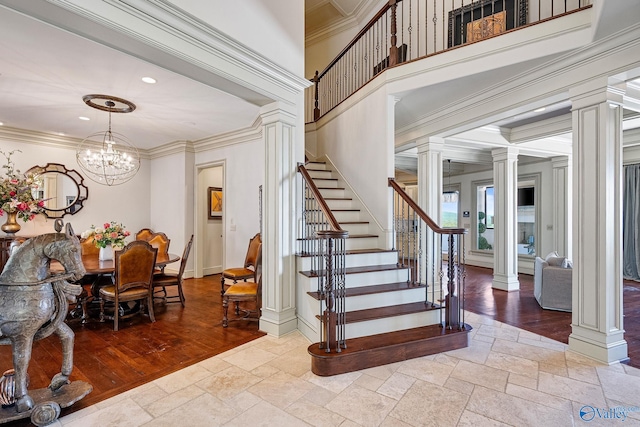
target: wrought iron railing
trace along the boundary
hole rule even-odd
[[[464,295],[466,274],[465,269],[465,237],[467,230],[463,228],[443,228],[438,226],[396,182],[393,178],[389,178],[389,187],[393,188],[393,204],[394,232],[393,241],[398,252],[398,264],[410,268],[408,281],[412,284],[425,286],[425,303],[442,307],[440,321],[443,326],[453,329],[464,329]]]
[[[346,239],[349,233],[342,229],[331,211],[304,164],[299,164],[298,169],[303,178],[302,194],[303,208],[300,234],[301,248],[301,255],[311,257],[311,274],[317,278],[317,292],[321,312],[320,333],[321,339],[320,348],[324,348],[326,352],[335,351],[339,352],[346,347],[345,332],[346,324],[345,309]]]
[[[387,68],[409,61],[426,57],[450,49],[583,9],[591,6],[592,0],[389,0],[388,4],[383,7],[322,72],[316,72],[312,80],[316,84],[306,90],[307,107],[306,122],[314,121],[332,109]]]

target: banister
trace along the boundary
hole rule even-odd
[[[324,199],[308,172],[302,163],[298,163],[298,172],[300,172],[303,178],[306,182],[308,187],[313,194],[320,208],[327,219],[332,230],[337,231],[344,231],[340,226]]]
[[[394,189],[402,198],[431,229],[433,231],[439,234],[449,234],[453,235],[458,234],[467,234],[468,230],[464,228],[443,228],[436,224],[404,191],[396,182],[394,178],[388,178],[388,185]]]

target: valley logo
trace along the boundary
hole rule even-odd
[[[629,412],[640,412],[640,407],[615,407],[607,409],[593,407],[593,406],[586,405],[580,408],[580,417],[583,421],[590,422],[596,418],[601,419],[620,420],[625,421]]]

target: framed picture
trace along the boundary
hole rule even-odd
[[[221,219],[222,217],[223,189],[220,187],[208,187],[208,219]]]

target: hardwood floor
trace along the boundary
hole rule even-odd
[[[113,332],[111,322],[101,323],[94,319],[84,326],[76,320],[69,322],[76,335],[74,370],[71,379],[87,381],[93,385],[93,392],[69,409],[63,410],[63,414],[75,411],[230,349],[264,335],[259,331],[257,322],[242,321],[230,323],[228,328],[221,328],[222,308],[218,275],[198,279],[188,279],[185,283],[186,307],[181,309],[180,304],[155,304],[156,323],[150,323],[148,318],[139,316],[126,320],[118,332]],[[540,309],[533,296],[533,276],[520,275],[521,291],[508,293],[491,289],[492,270],[468,266],[465,309],[477,313],[484,314],[502,322],[566,343],[570,332],[571,314],[567,313]],[[31,381],[30,389],[46,387],[52,376],[60,370],[61,352],[58,337],[51,337],[35,343],[29,370]],[[624,299],[626,339],[629,347],[630,365],[640,368],[640,283],[625,281]],[[10,346],[0,346],[0,371],[12,367]],[[11,423],[13,427],[31,425],[25,420]]]
[[[184,286],[186,305],[184,309],[178,304],[154,304],[156,321],[152,324],[146,316],[136,316],[122,322],[118,332],[113,332],[113,322],[100,323],[96,318],[83,326],[77,319],[68,322],[75,333],[74,367],[71,380],[83,380],[92,384],[93,390],[89,395],[68,409],[63,411],[63,415],[75,411],[213,356],[264,335],[258,328],[258,322],[244,321],[231,322],[228,328],[222,328],[222,309],[219,274],[199,279],[187,279]],[[61,370],[61,347],[57,337],[53,336],[35,343],[29,368],[30,382],[29,390],[46,387],[54,374]],[[0,373],[12,367],[11,346],[0,346]],[[10,426],[31,425],[27,422],[16,421]]]
[[[467,266],[467,276],[465,300],[465,308],[472,312],[489,316],[499,321],[568,344],[568,338],[571,332],[571,313],[541,309],[533,295],[533,276],[519,274],[520,290],[516,292],[508,292],[492,289],[491,285],[493,276],[493,270],[484,268]],[[625,339],[628,345],[629,365],[640,369],[640,283],[632,281],[625,280],[623,295]]]

